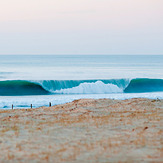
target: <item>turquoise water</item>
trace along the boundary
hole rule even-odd
[[[49,95],[56,94],[54,95],[65,94],[101,94],[122,93],[136,93],[157,92],[162,92],[163,90],[163,79],[148,79],[142,78],[140,79],[139,78],[130,80],[124,79],[113,79],[103,80],[97,79],[99,80],[50,80],[36,81],[18,80],[4,81],[0,81],[0,95],[3,96],[15,96],[34,95]]]
[[[120,99],[136,97],[162,98],[163,86],[163,55],[149,55],[151,56],[143,55],[132,56],[122,55],[115,56],[97,55],[81,55],[77,56],[73,55],[0,55],[0,108],[9,108],[11,104],[11,100],[13,104],[17,101],[15,105],[20,107],[25,107],[25,100],[22,104],[22,99],[27,99],[22,96],[27,97],[28,101],[35,103],[37,107],[48,103],[49,98],[61,99],[61,97],[65,97],[60,102],[62,103],[81,97],[93,98],[104,97],[109,98],[113,97]],[[43,103],[33,99],[33,96],[42,99]],[[54,103],[58,105],[59,101]]]

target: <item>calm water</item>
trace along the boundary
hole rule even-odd
[[[58,56],[54,55],[33,55],[35,56],[29,55],[0,55],[0,80],[8,79],[12,80],[16,79],[37,80],[66,80],[97,79],[104,79],[127,78],[163,78],[163,56],[159,55],[154,55],[146,56],[148,55],[140,56],[121,56],[123,55],[115,56],[97,55],[93,56],[79,55],[81,56],[67,55],[62,55]]]

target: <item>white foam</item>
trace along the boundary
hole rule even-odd
[[[101,81],[98,81],[94,83],[81,83],[79,86],[71,88],[58,90],[54,91],[54,93],[65,94],[100,94],[115,93],[121,93],[124,91],[117,86],[113,84],[105,84]]]

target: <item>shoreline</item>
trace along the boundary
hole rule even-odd
[[[14,109],[23,109],[23,108],[27,109],[31,107],[30,105],[32,104],[34,109],[35,108],[36,108],[44,106],[49,106],[50,101],[52,105],[58,105],[63,104],[74,101],[74,100],[83,99],[101,99],[105,98],[107,99],[124,100],[128,99],[137,98],[157,99],[163,99],[163,92],[154,92],[152,93],[134,93],[126,94],[128,93],[106,94],[86,94],[80,95],[82,94],[72,95],[52,95],[34,96],[0,96],[0,109],[8,110],[12,109],[12,104],[14,107]]]
[[[163,119],[163,100],[140,98],[135,98],[124,100],[100,99],[80,99],[69,103],[47,107],[42,107],[30,109],[26,109],[0,110],[0,162],[11,162],[9,161],[18,162],[65,162],[90,162],[90,160],[93,162],[119,162],[123,161],[127,162],[136,161],[140,162],[143,161],[154,161],[161,162],[163,158],[163,125],[162,127]]]

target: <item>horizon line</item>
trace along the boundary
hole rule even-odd
[[[163,53],[161,54],[162,53],[158,54],[81,54],[83,53],[79,54],[37,54],[39,53],[33,54],[35,53],[31,54],[22,54],[18,53],[20,54],[0,54],[1,55],[163,55]]]

